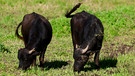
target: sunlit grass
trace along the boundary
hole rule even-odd
[[[14,75],[21,76],[45,76],[43,75],[50,76],[75,76],[73,75],[82,76],[133,76],[135,73],[134,69],[135,69],[134,65],[135,61],[134,56],[135,58],[135,44],[135,23],[134,25],[135,17],[135,1],[133,0],[67,0],[33,0],[35,1],[29,0],[0,0],[0,34],[0,75],[3,76],[16,76]],[[83,3],[79,9],[75,12],[79,12],[83,10],[95,15],[101,20],[104,26],[105,30],[105,35],[102,48],[100,57],[101,69],[98,71],[94,69],[92,69],[93,67],[93,57],[89,57],[91,58],[87,64],[86,65],[84,71],[83,71],[79,74],[74,74],[73,69],[73,49],[71,37],[70,24],[70,19],[64,18],[64,14],[74,6],[77,2],[81,2]],[[35,68],[31,68],[31,69],[25,72],[26,71],[17,70],[18,64],[17,53],[19,48],[23,48],[24,47],[23,42],[15,37],[15,30],[20,21],[22,20],[24,15],[31,12],[35,12],[40,14],[48,18],[52,26],[53,30],[53,37],[51,42],[49,45],[45,54],[45,69],[42,71],[39,67]],[[4,51],[7,49],[9,51]],[[39,64],[39,61],[36,63]],[[115,68],[115,64],[116,62],[116,66]],[[38,56],[37,59],[38,61]]]

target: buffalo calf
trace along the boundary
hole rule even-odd
[[[47,47],[51,40],[52,36],[52,29],[51,25],[48,20],[44,17],[34,12],[32,13],[28,14],[27,13],[24,17],[22,21],[21,23],[20,21],[20,23],[16,29],[16,36],[24,41],[25,48],[23,48],[19,49],[18,54],[19,63],[19,67],[17,68],[20,68],[24,70],[25,70],[31,66],[29,65],[36,65],[36,56],[39,55],[40,66],[43,67],[44,59],[44,55]],[[19,35],[18,30],[20,26],[22,26],[21,29],[22,36]]]
[[[73,42],[74,52],[73,56],[74,60],[74,71],[80,72],[84,67],[84,66],[87,62],[89,58],[89,55],[93,53],[95,53],[94,61],[98,69],[99,67],[99,56],[100,50],[102,46],[103,37],[104,33],[104,29],[102,24],[100,20],[95,16],[84,11],[77,13],[73,15],[70,14],[73,13],[76,9],[80,7],[81,3],[80,3],[78,4],[69,12],[67,12],[65,16],[68,18],[71,18],[70,24],[71,26],[72,42]]]

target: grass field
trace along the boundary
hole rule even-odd
[[[0,0],[0,55],[0,76],[134,76],[135,74],[135,23],[134,25],[135,19],[135,0],[67,0],[14,0]],[[81,2],[83,3],[79,9],[75,12],[79,12],[83,10],[95,15],[101,20],[104,26],[105,32],[103,44],[102,50],[101,48],[100,61],[101,69],[99,70],[95,70],[93,64],[93,56],[90,56],[89,62],[85,65],[85,68],[81,73],[77,74],[73,72],[73,48],[71,38],[70,23],[70,19],[65,18],[64,15],[67,11],[71,9],[76,3]],[[27,71],[17,70],[18,65],[18,61],[17,57],[18,49],[24,47],[23,42],[15,37],[15,30],[17,26],[22,20],[22,19],[25,14],[32,13],[30,12],[35,12],[40,14],[48,18],[52,26],[53,30],[53,36],[52,40],[47,49],[45,56],[45,67],[43,71],[39,67],[28,70]]]

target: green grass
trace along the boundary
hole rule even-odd
[[[22,0],[0,0],[0,34],[0,76],[55,76],[134,76],[135,74],[135,70],[134,72],[135,66],[135,32],[135,10],[134,5],[135,7],[135,1],[133,0],[73,0],[54,0]],[[74,5],[79,2],[83,3],[79,9],[75,12],[79,12],[83,10],[95,15],[101,20],[104,26],[105,31],[103,45],[102,50],[101,48],[100,61],[101,69],[99,70],[98,71],[94,69],[93,56],[90,56],[89,62],[85,65],[85,69],[79,74],[74,74],[73,69],[73,49],[71,37],[70,24],[70,19],[64,18],[64,14],[74,6]],[[38,67],[27,70],[28,71],[17,70],[18,65],[18,61],[17,57],[18,49],[24,47],[23,42],[15,37],[15,30],[17,26],[22,19],[25,14],[33,12],[33,11],[38,13],[48,18],[52,26],[53,30],[53,36],[52,40],[47,49],[45,56],[45,61],[46,61],[44,70],[42,70]]]

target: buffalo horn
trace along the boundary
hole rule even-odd
[[[30,54],[35,51],[35,48],[33,48],[33,49],[29,51],[29,55]]]
[[[82,49],[82,54],[83,54],[88,50],[89,46],[88,44],[86,47],[87,48]]]

